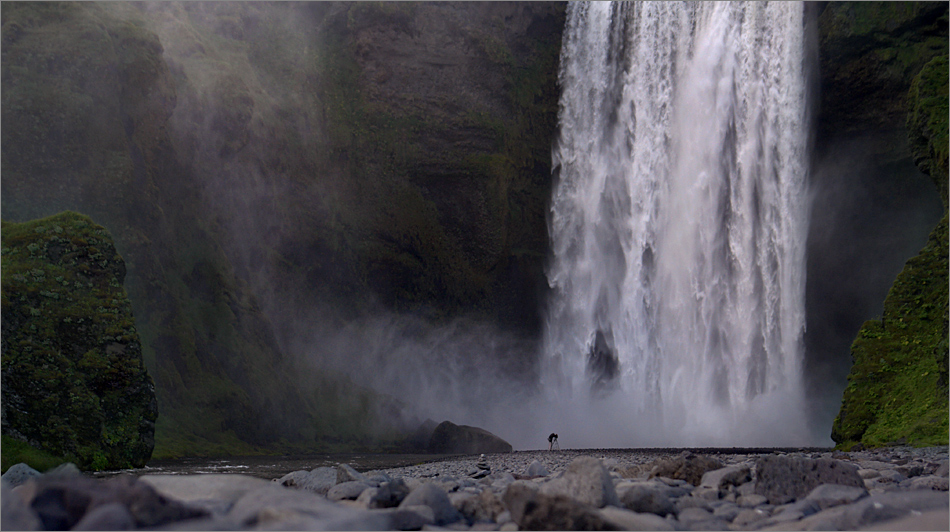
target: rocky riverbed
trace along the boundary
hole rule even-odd
[[[844,530],[948,530],[948,448],[913,449],[900,447],[856,452],[651,452],[631,450],[534,451],[466,456],[405,467],[359,472],[347,464],[296,471],[272,480],[237,474],[151,475],[92,478],[66,466],[42,475],[21,464],[2,475],[2,528],[6,530],[120,530],[144,528],[164,530]]]

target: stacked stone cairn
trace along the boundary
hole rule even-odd
[[[68,467],[41,474],[19,464],[2,476],[2,528],[12,530],[122,530],[146,528],[158,530],[858,530],[948,530],[948,449],[889,448],[875,451],[753,454],[668,454],[634,451],[521,452],[462,457],[408,467],[361,472],[346,464],[292,472],[273,480],[233,474],[166,475],[125,475],[94,479]]]

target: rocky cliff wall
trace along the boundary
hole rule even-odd
[[[845,448],[853,444],[880,445],[896,442],[936,446],[947,443],[947,228],[947,4],[938,2],[829,3],[820,14],[822,103],[818,142],[818,177],[831,175],[820,168],[836,157],[852,165],[835,164],[838,175],[846,176],[848,190],[857,199],[853,204],[839,195],[846,190],[818,182],[818,210],[825,201],[835,205],[839,218],[831,220],[817,213],[813,223],[813,249],[835,255],[814,242],[851,238],[875,243],[861,246],[865,255],[851,254],[847,273],[869,296],[881,289],[880,299],[861,300],[840,287],[827,285],[838,276],[809,273],[809,295],[813,300],[841,298],[840,308],[825,304],[810,314],[809,329],[835,327],[841,331],[856,330],[853,318],[879,316],[863,324],[850,347],[851,359],[843,401],[833,424],[832,438]],[[867,307],[843,320],[844,305]],[[820,333],[812,335],[812,349],[821,353]],[[821,362],[812,360],[812,369],[820,373]],[[840,344],[826,336],[827,344]]]

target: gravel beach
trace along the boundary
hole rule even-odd
[[[184,475],[150,474],[94,478],[67,467],[41,475],[20,464],[2,476],[2,528],[6,530],[125,530],[146,528],[160,530],[859,530],[948,530],[948,449],[898,447],[846,453],[820,449],[690,449],[521,451],[510,453],[459,456],[421,464],[359,472],[347,463],[295,471],[271,480],[240,474],[213,473]]]

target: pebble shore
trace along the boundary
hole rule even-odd
[[[608,450],[525,451],[501,454],[474,455],[405,467],[359,472],[347,464],[297,471],[271,481],[238,474],[120,476],[97,480],[65,467],[43,475],[18,465],[2,476],[2,529],[7,530],[126,530],[146,528],[156,530],[881,530],[948,530],[948,449],[899,447],[846,453],[826,451],[748,453]]]

